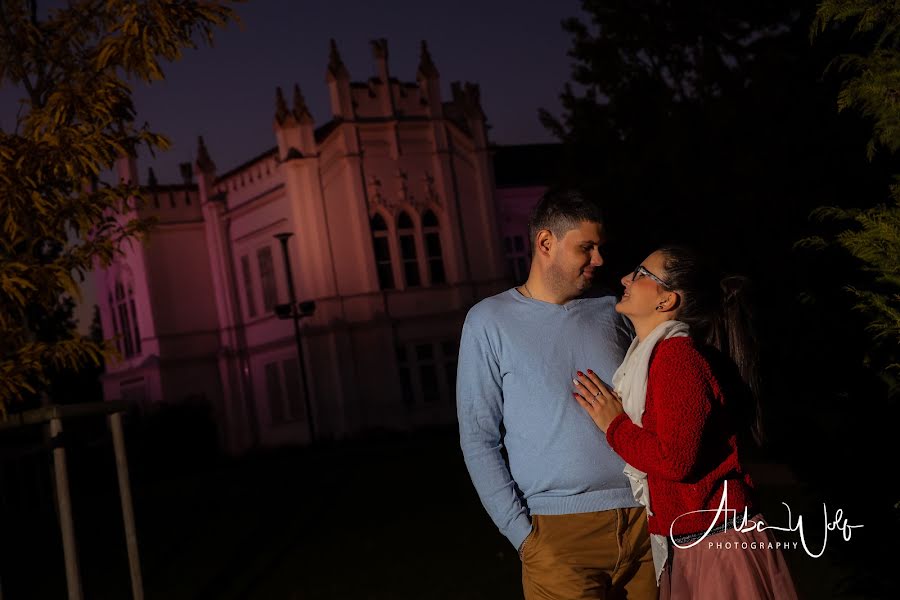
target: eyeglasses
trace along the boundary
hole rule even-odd
[[[631,281],[634,282],[644,276],[648,277],[663,287],[670,288],[669,284],[657,276],[652,273],[642,265],[638,265],[633,271]]]

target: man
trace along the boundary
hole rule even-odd
[[[525,599],[542,599],[657,598],[657,593],[645,512],[634,499],[623,469],[624,465],[571,394],[576,369],[590,366],[608,385],[632,338],[629,328],[614,309],[614,297],[580,298],[603,262],[599,249],[604,237],[598,208],[574,192],[547,193],[535,209],[529,225],[534,260],[526,283],[480,302],[469,311],[462,331],[457,382],[457,401],[461,446],[469,473],[482,502],[497,527],[519,551]]]

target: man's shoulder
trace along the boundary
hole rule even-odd
[[[590,306],[607,310],[613,310],[617,302],[617,297],[611,294],[606,295],[582,297],[582,302]]]
[[[598,296],[586,297],[581,299],[581,309],[594,317],[618,322],[622,317],[616,312],[615,307],[617,303],[617,297],[609,294],[602,296]]]
[[[630,322],[622,315],[616,311],[617,297],[613,295],[597,296],[584,298],[580,307],[585,319],[587,319],[592,323],[615,330],[617,334],[623,336],[623,343],[629,342],[634,336],[634,331]]]
[[[483,299],[478,302],[469,309],[466,319],[467,323],[483,323],[494,320],[499,316],[505,313],[508,308],[515,300],[510,295],[510,289]]]

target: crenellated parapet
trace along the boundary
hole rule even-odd
[[[333,118],[345,121],[354,120],[441,117],[440,75],[426,44],[422,43],[419,63],[415,82],[402,81],[392,76],[390,71],[388,42],[384,39],[377,39],[370,42],[375,65],[375,75],[363,81],[350,81],[349,75],[337,50],[336,43],[332,42],[326,78],[329,88]]]
[[[486,118],[481,103],[481,93],[479,84],[469,82],[451,82],[451,101],[444,104],[443,108],[445,116],[465,131],[471,135],[477,147],[482,148],[487,148]]]
[[[178,168],[182,179],[182,183],[167,184],[161,183],[152,167],[148,169],[146,183],[141,186],[142,192],[142,201],[136,205],[137,213],[140,217],[155,217],[160,225],[197,221],[201,218],[200,206],[201,202],[199,185],[188,174],[190,170],[190,163],[184,163]]]

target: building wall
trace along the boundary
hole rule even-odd
[[[532,211],[546,191],[547,187],[538,185],[530,186],[502,187],[496,190],[495,195],[499,214],[500,236],[502,240],[506,265],[506,271],[515,285],[526,281],[531,262],[531,252],[528,225],[529,218]]]
[[[251,446],[308,443],[311,436],[340,438],[366,430],[408,428],[453,421],[456,353],[462,321],[470,305],[509,286],[499,221],[522,196],[495,195],[485,124],[476,85],[454,86],[450,102],[441,101],[438,74],[424,45],[416,83],[399,82],[388,73],[386,42],[375,42],[376,75],[365,82],[352,83],[334,47],[327,70],[333,118],[317,130],[298,89],[290,108],[279,89],[274,124],[276,147],[219,176],[201,139],[193,169],[195,178],[181,186],[162,186],[138,212],[155,215],[162,222],[147,245],[127,255],[99,277],[102,292],[125,273],[135,285],[142,341],[141,351],[110,366],[104,385],[107,398],[140,398],[143,405],[202,397],[213,407],[226,449],[238,453]],[[288,278],[278,234],[288,232],[289,263],[297,299],[316,301],[315,313],[301,321],[301,360],[291,319],[278,319],[272,305],[289,303]],[[382,286],[377,273],[372,224],[376,215],[385,221],[393,286]],[[105,331],[112,331],[114,305],[101,310]],[[408,240],[399,237],[404,212],[412,223]],[[134,161],[124,161],[123,171],[136,182]],[[403,263],[404,251],[415,250],[416,262]],[[423,221],[429,213],[437,220],[432,228]],[[440,255],[436,257],[433,235],[440,239]]]

